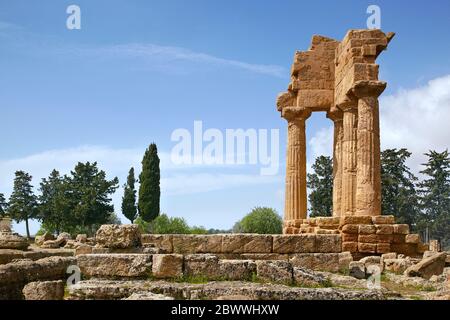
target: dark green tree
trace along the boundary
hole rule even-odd
[[[67,182],[69,184],[70,194],[69,199],[70,205],[73,209],[74,220],[77,222],[79,228],[86,228],[92,225],[99,225],[107,222],[114,210],[114,206],[111,204],[112,200],[109,196],[114,193],[118,187],[118,181],[117,177],[111,180],[106,180],[106,174],[103,170],[99,170],[96,162],[92,163],[88,162],[86,163],[78,163]]]
[[[420,213],[420,210],[416,188],[417,177],[415,177],[406,164],[407,159],[412,155],[404,148],[400,149],[387,149],[381,152],[381,187],[382,193],[381,197],[382,203],[382,214],[395,216],[397,223],[408,224],[415,230]]]
[[[123,215],[133,223],[137,216],[136,195],[135,184],[136,180],[135,177],[134,168],[132,167],[129,171],[126,184],[124,184],[124,194],[122,200],[122,211]]]
[[[37,198],[33,191],[33,187],[31,184],[32,176],[27,173],[23,171],[16,171],[15,175],[13,191],[9,200],[9,207],[8,212],[9,216],[17,222],[25,221],[26,227],[27,237],[30,238],[29,224],[29,220],[32,219],[37,218],[38,214],[37,205]]]
[[[333,168],[332,159],[327,156],[320,156],[315,159],[315,163],[311,166],[315,173],[307,174],[307,186],[311,191],[308,197],[310,205],[309,212],[310,217],[325,216],[332,216],[332,206],[333,198],[332,200],[333,178]]]
[[[138,205],[139,213],[143,220],[149,222],[155,219],[159,215],[160,211],[160,160],[158,156],[156,144],[152,143],[145,152],[142,162],[142,171],[139,177],[140,184]]]
[[[4,194],[0,193],[0,218],[5,216],[7,212],[8,208],[8,204],[4,196]]]
[[[233,228],[233,233],[247,233],[270,234],[278,234],[282,233],[282,219],[277,213],[274,209],[266,207],[256,207],[241,220],[236,223]]]
[[[66,177],[61,177],[59,172],[57,170],[53,170],[47,179],[43,179],[40,185],[39,208],[39,217],[43,225],[47,231],[58,234],[63,231],[69,231],[73,225],[77,223],[72,214],[73,206],[72,207],[71,197],[72,193],[69,187],[69,179]]]
[[[443,247],[447,249],[450,245],[450,160],[448,150],[440,153],[435,151],[431,151],[425,154],[428,158],[427,163],[423,164],[426,168],[420,172],[427,177],[419,183],[419,191],[421,196],[420,201],[422,209],[422,214],[420,226],[423,234],[428,230],[429,238],[440,240]]]

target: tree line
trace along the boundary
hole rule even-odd
[[[419,172],[425,177],[420,181],[405,163],[411,154],[406,148],[400,149],[387,149],[381,152],[381,183],[382,215],[395,215],[397,223],[409,224],[414,232],[420,233],[423,240],[439,239],[444,247],[450,247],[450,160],[448,150],[442,152],[430,151],[426,154],[427,162],[422,165],[424,169]],[[309,199],[310,203],[309,212],[310,216],[332,216],[333,171],[331,158],[326,156],[319,156],[312,165],[313,173],[307,174],[307,185],[310,190]]]
[[[25,222],[27,237],[30,237],[29,220],[34,219],[41,221],[41,229],[53,233],[68,232],[72,234],[82,233],[93,234],[100,225],[107,223],[120,223],[120,219],[115,215],[111,197],[119,187],[118,177],[108,180],[104,171],[99,169],[97,163],[83,163],[79,162],[68,175],[62,175],[55,168],[50,174],[48,178],[43,178],[40,184],[38,196],[34,193],[32,183],[32,175],[20,170],[15,172],[14,187],[8,202],[0,192],[0,217],[8,216],[17,222]],[[153,142],[146,150],[142,162],[142,169],[139,179],[139,197],[137,201],[135,185],[134,168],[130,169],[127,181],[124,187],[124,195],[122,199],[122,212],[132,223],[139,215],[143,221],[150,222],[158,216],[160,211],[160,162],[156,146]]]

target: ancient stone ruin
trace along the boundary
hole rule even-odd
[[[287,151],[284,234],[309,233],[338,233],[342,235],[342,251],[365,254],[381,254],[393,251],[410,255],[421,254],[429,247],[420,243],[419,235],[409,235],[409,226],[396,224],[393,216],[381,216],[381,184],[379,114],[378,96],[386,89],[386,82],[378,80],[378,66],[375,61],[379,54],[386,49],[395,33],[386,34],[380,30],[350,30],[341,42],[322,36],[314,36],[309,50],[296,52],[291,71],[291,80],[287,92],[280,94],[277,100],[277,109],[288,122],[288,140]],[[334,124],[333,163],[333,218],[307,219],[306,164],[306,148],[305,125],[306,119],[315,111],[324,111]]]
[[[154,300],[191,299],[319,300],[382,299],[450,299],[450,255],[440,250],[436,243],[422,244],[418,234],[410,234],[408,225],[395,223],[394,216],[380,214],[380,151],[378,98],[387,84],[378,80],[378,67],[374,60],[387,46],[393,35],[377,30],[350,30],[342,42],[320,36],[314,36],[310,50],[296,53],[288,91],[278,97],[278,109],[288,122],[288,139],[284,233],[275,235],[247,234],[184,235],[180,234],[141,234],[138,225],[102,225],[93,238],[80,234],[73,239],[65,232],[55,237],[48,233],[36,238],[32,244],[12,232],[8,224],[2,226],[0,233],[0,299],[57,300],[102,299]],[[305,121],[313,111],[325,111],[334,124],[334,164],[333,217],[307,218],[306,187],[306,160]],[[371,279],[381,279],[381,272],[385,277],[378,287],[369,286]],[[69,278],[78,270],[80,282]]]

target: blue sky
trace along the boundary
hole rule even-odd
[[[10,1],[0,0],[0,134],[2,141],[0,152],[0,192],[10,195],[14,170],[23,169],[33,175],[35,187],[54,167],[67,174],[77,161],[97,161],[110,177],[118,176],[122,183],[131,164],[139,171],[139,163],[147,144],[156,142],[162,155],[162,210],[173,216],[184,216],[189,223],[227,229],[253,207],[259,205],[274,207],[282,215],[284,179],[283,165],[277,176],[263,177],[258,174],[260,166],[250,165],[226,167],[218,166],[172,167],[167,156],[174,145],[170,135],[177,127],[192,130],[194,120],[202,120],[204,128],[280,129],[280,163],[285,161],[285,122],[276,111],[275,100],[278,93],[284,91],[289,81],[289,70],[295,50],[307,50],[312,34],[320,34],[340,40],[350,28],[366,28],[366,9],[371,3],[380,6],[382,30],[396,32],[396,36],[379,59],[381,79],[389,82],[381,102],[382,147],[408,147],[416,154],[411,163],[414,169],[422,160],[420,154],[430,148],[442,149],[448,146],[449,88],[450,61],[449,20],[450,5],[448,1],[411,2],[407,1],[83,1]],[[320,112],[308,120],[308,163],[321,153],[330,153],[330,121]],[[81,7],[81,30],[68,30],[66,9],[72,3]],[[119,214],[121,188],[113,198]],[[15,229],[23,232],[22,224]]]

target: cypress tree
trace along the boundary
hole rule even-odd
[[[25,221],[26,227],[27,237],[30,238],[29,225],[29,220],[32,219],[37,218],[38,213],[37,206],[37,199],[33,192],[33,188],[31,184],[32,178],[29,174],[22,171],[16,171],[15,176],[13,191],[10,198],[9,203],[9,207],[8,212],[11,218],[18,222]]]
[[[5,199],[4,194],[0,193],[0,218],[5,216],[8,208],[8,204]]]
[[[134,168],[132,167],[129,171],[126,184],[124,184],[124,194],[122,200],[122,211],[123,215],[127,218],[133,223],[137,217],[136,196],[135,184],[136,180],[135,177]]]
[[[428,177],[418,184],[420,188],[422,212],[423,213],[421,226],[424,232],[427,227],[431,239],[436,239],[441,240],[442,245],[445,249],[450,247],[450,159],[448,150],[440,153],[435,151],[431,151],[425,154],[428,158],[428,162],[424,164],[425,168],[421,173]]]
[[[140,182],[138,206],[139,214],[145,222],[149,222],[155,219],[159,215],[160,211],[160,160],[158,156],[156,144],[152,143],[145,152],[142,162],[142,171],[139,177]]]

